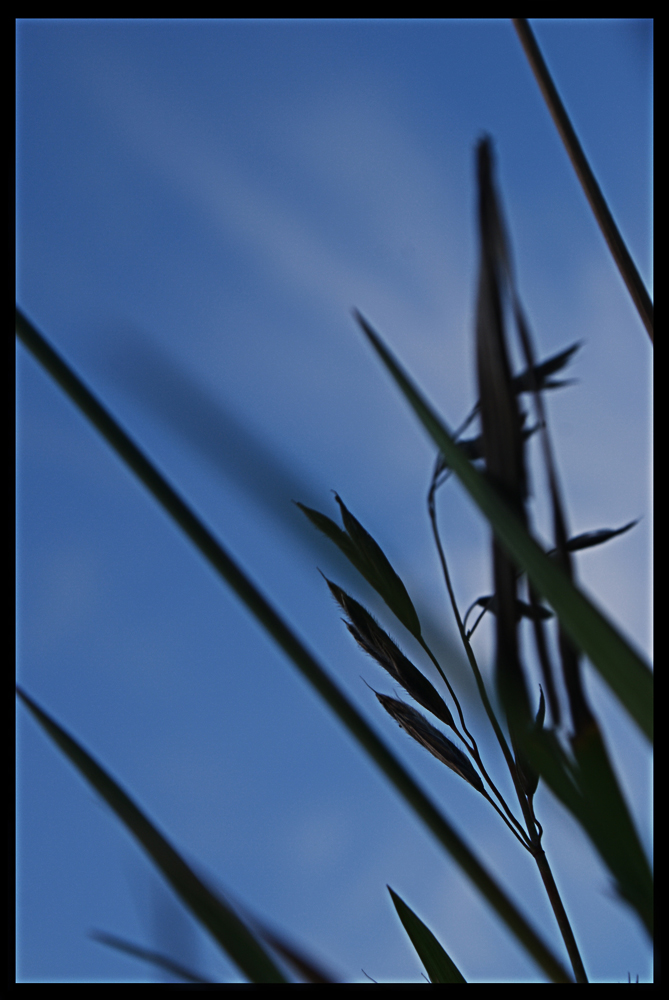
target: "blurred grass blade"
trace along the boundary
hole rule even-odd
[[[516,18],[512,20],[531,67],[577,175],[618,268],[650,337],[653,342],[653,304],[624,241],[613,218],[590,166],[544,60],[535,37],[527,19]]]
[[[579,777],[586,809],[584,825],[597,849],[615,878],[617,891],[639,914],[652,939],[653,933],[653,877],[628,809],[609,759],[599,727],[594,723],[572,740],[572,747],[579,769]]]
[[[347,557],[384,601],[396,617],[417,639],[421,639],[421,626],[413,604],[403,583],[378,544],[366,530],[348,510],[339,496],[335,492],[335,497],[339,505],[345,530],[344,532],[328,517],[299,503],[297,505],[315,526],[329,537]]]
[[[257,934],[275,951],[285,960],[302,979],[309,983],[322,984],[332,984],[338,982],[300,949],[283,937],[263,926],[256,919],[251,919],[250,922]]]
[[[295,972],[307,982],[312,983],[336,983],[340,981],[318,963],[300,946],[289,940],[252,913],[226,890],[224,894],[234,905],[236,911],[257,936],[263,940],[292,967]]]
[[[250,981],[256,983],[286,983],[287,981],[263,947],[234,912],[205,886],[169,843],[121,788],[93,758],[23,691],[17,688],[19,696],[45,731],[102,797],[136,838],[184,903]]]
[[[581,346],[581,342],[577,342],[565,350],[526,370],[512,379],[513,388],[516,393],[532,392],[536,389],[542,391],[565,386],[572,384],[573,380],[551,380],[550,376],[559,371],[568,364],[572,356]]]
[[[586,654],[646,736],[652,742],[653,724],[652,694],[653,679],[651,670],[631,648],[614,627],[566,577],[534,540],[508,505],[462,453],[441,420],[425,400],[376,333],[359,313],[355,312],[355,316],[365,334],[434,442],[482,512],[517,565],[525,571],[533,584],[551,606],[574,642]]]
[[[400,897],[388,886],[391,897],[399,918],[424,966],[431,983],[465,983],[466,981],[450,957],[433,934]]]
[[[154,951],[136,945],[121,938],[102,932],[94,931],[89,935],[93,940],[155,966],[187,982],[204,984],[213,982],[182,966],[168,957]]]
[[[554,982],[571,982],[569,975],[454,829],[412,778],[269,603],[190,509],[80,380],[29,321],[16,309],[16,330],[23,342],[139,478],[292,661],[296,667],[327,703],[357,741],[377,764],[411,807],[476,886],[522,945]]]

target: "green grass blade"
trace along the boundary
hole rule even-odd
[[[354,313],[367,337],[430,436],[488,521],[499,540],[520,568],[524,570],[536,588],[549,603],[576,645],[585,653],[647,737],[652,742],[653,724],[652,694],[653,686],[652,672],[605,617],[567,578],[543,551],[504,501],[461,451],[440,419],[408,377],[380,338],[359,313]]]
[[[417,952],[424,966],[431,983],[465,983],[466,981],[448,954],[433,934],[402,899],[388,886],[392,900],[401,922]]]
[[[19,696],[45,731],[107,803],[139,842],[184,903],[250,981],[256,983],[284,983],[288,982],[260,943],[232,910],[206,887],[153,824],[146,817],[132,800],[96,761],[61,727],[24,692],[17,687]]]
[[[219,574],[228,584],[326,702],[357,741],[385,774],[409,805],[476,886],[521,944],[553,982],[571,982],[569,975],[451,825],[417,784],[399,761],[379,738],[307,649],[233,560],[116,422],[28,320],[17,310],[17,332],[24,343],[146,486]]]

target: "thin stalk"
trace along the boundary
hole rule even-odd
[[[530,850],[530,842],[522,826],[513,814],[505,800],[488,773],[483,763],[476,741],[464,724],[463,717],[459,703],[435,656],[423,640],[421,644],[446,682],[455,702],[463,722],[463,728],[473,745],[469,746],[459,732],[453,727],[462,740],[481,773],[500,802],[511,821],[520,833],[520,835],[513,829],[504,815],[493,800],[487,793],[483,793],[525,847]]]
[[[457,625],[468,659],[473,671],[481,699],[503,753],[522,807],[523,794],[518,781],[516,765],[491,704],[473,651],[466,635],[455,597],[438,529],[434,499],[436,480],[434,478],[428,497],[428,506],[430,519],[446,584]],[[513,823],[520,831],[525,840],[527,835],[485,769],[473,737],[474,749],[472,753],[482,773],[507,814]]]
[[[577,983],[587,983],[588,980],[575,938],[547,859],[544,850],[540,846],[534,854],[535,859],[567,950]]]
[[[653,329],[653,304],[604,198],[559,95],[527,19],[516,18],[512,21],[531,67],[576,173],[617,266],[652,342],[654,338]]]

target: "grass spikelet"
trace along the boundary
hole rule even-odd
[[[409,735],[449,768],[458,774],[481,793],[486,792],[479,776],[464,753],[460,750],[438,730],[429,723],[421,714],[411,707],[396,699],[374,692],[382,706]]]
[[[455,728],[453,717],[443,700],[431,683],[400,650],[392,639],[379,625],[368,611],[335,584],[326,579],[333,596],[349,619],[346,623],[348,630],[364,651],[377,661],[404,689],[417,702],[451,728]]]

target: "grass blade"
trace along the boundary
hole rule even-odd
[[[433,934],[400,897],[388,886],[393,903],[400,919],[425,968],[431,983],[465,983],[466,981],[448,954]]]
[[[440,419],[403,370],[379,336],[358,312],[355,316],[365,334],[432,439],[490,524],[494,532],[518,566],[525,571],[533,584],[551,606],[574,642],[588,657],[648,739],[652,742],[653,726],[652,692],[653,682],[651,670],[604,616],[566,577],[534,540],[508,505],[461,451]]]
[[[476,886],[521,944],[553,982],[571,982],[569,975],[451,825],[375,733],[274,609],[164,478],[75,374],[17,308],[16,326],[19,337],[144,484],[287,655],[302,674],[328,704],[360,745],[377,764],[409,805]]]
[[[146,817],[132,800],[98,763],[61,727],[24,692],[17,687],[18,695],[45,731],[107,803],[139,842],[184,903],[246,976],[254,983],[283,983],[288,982],[260,943],[232,910],[205,886],[153,824]]]
[[[539,86],[592,210],[649,336],[653,342],[653,304],[604,198],[559,95],[527,19],[512,19],[512,21]]]

